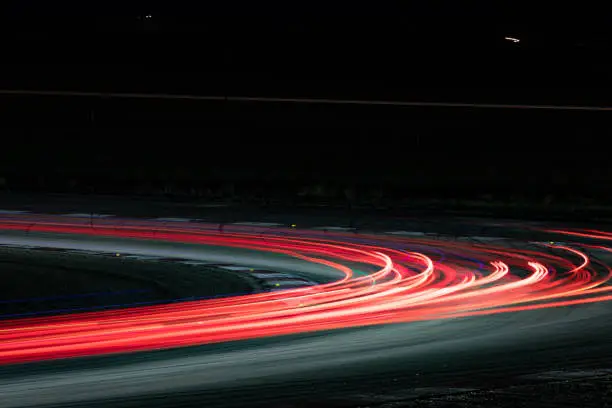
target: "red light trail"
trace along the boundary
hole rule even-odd
[[[540,244],[530,249],[525,244],[520,250],[503,244],[473,244],[449,240],[391,236],[387,235],[327,233],[295,230],[261,231],[233,228],[228,232],[219,232],[216,225],[196,224],[170,226],[147,222],[132,222],[121,225],[104,219],[93,228],[84,220],[59,220],[55,217],[15,215],[0,222],[0,230],[168,241],[218,247],[248,249],[296,258],[338,270],[338,281],[301,288],[231,297],[104,311],[0,321],[0,363],[5,364],[84,356],[152,350],[351,327],[454,318],[564,306],[612,300],[612,269],[583,251],[566,245]],[[570,231],[550,230],[551,233],[605,241],[612,240],[612,234],[595,231]],[[357,264],[375,272],[365,275],[354,272]],[[612,251],[605,246],[581,244],[581,248]]]

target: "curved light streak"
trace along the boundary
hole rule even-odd
[[[612,233],[590,230],[547,230],[552,234],[562,234],[568,239],[598,241],[574,247],[569,245],[539,244],[540,250],[510,248],[501,244],[472,244],[450,240],[360,234],[358,239],[346,234],[291,230],[257,230],[237,227],[221,233],[216,225],[198,224],[171,226],[144,221],[116,224],[109,220],[100,221],[94,228],[84,220],[60,220],[51,216],[5,216],[0,223],[0,230],[39,232],[167,241],[245,249],[280,254],[338,270],[339,278],[334,282],[296,289],[116,310],[0,321],[0,363],[5,364],[94,355],[172,348],[269,336],[382,324],[454,318],[583,304],[612,300],[612,268],[589,255],[589,249],[612,252],[604,243],[612,239]],[[367,265],[373,272],[365,276],[354,274],[351,264]]]

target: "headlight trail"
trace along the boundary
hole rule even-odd
[[[0,363],[4,364],[181,347],[270,336],[362,326],[465,317],[598,302],[612,300],[612,269],[604,263],[590,257],[589,248],[612,252],[603,242],[612,240],[610,233],[589,230],[572,231],[552,230],[548,232],[582,240],[586,238],[597,241],[577,247],[541,243],[531,250],[525,245],[518,249],[502,244],[476,244],[449,240],[362,234],[357,239],[346,234],[293,230],[250,230],[236,227],[222,233],[215,225],[195,224],[169,226],[151,222],[126,221],[122,224],[107,220],[98,221],[94,229],[86,220],[58,219],[60,217],[16,215],[4,217],[0,224],[0,230],[24,231],[177,242],[227,248],[237,248],[284,255],[337,270],[339,278],[334,282],[301,288],[231,297],[104,311],[0,321]],[[367,265],[373,272],[367,276],[354,273],[355,264]]]

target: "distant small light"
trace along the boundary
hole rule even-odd
[[[520,42],[520,39],[519,39],[512,37],[505,37],[505,40],[510,41],[516,43]]]
[[[146,19],[151,19],[152,17],[152,15],[150,14],[148,14],[146,15],[145,16]]]
[[[296,228],[297,225],[295,224],[291,224],[291,228]]]
[[[276,287],[280,287],[280,284],[278,283],[275,284]]]
[[[120,256],[120,253],[116,253],[115,256],[118,257]]]

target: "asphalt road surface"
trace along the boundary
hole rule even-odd
[[[286,335],[235,337],[228,341],[199,344],[191,338],[188,347],[165,350],[10,364],[0,367],[0,407],[112,407],[251,406],[271,407],[444,406],[475,406],[475,397],[486,392],[497,392],[495,401],[488,397],[489,406],[516,404],[517,395],[534,406],[559,405],[571,400],[554,401],[548,394],[530,389],[536,385],[565,384],[576,379],[592,384],[612,374],[612,304],[607,301],[610,257],[604,247],[608,238],[604,232],[559,231],[559,226],[521,226],[500,222],[486,230],[495,236],[472,236],[474,227],[482,234],[483,221],[465,222],[465,233],[451,239],[419,235],[421,231],[379,231],[375,238],[352,232],[290,229],[277,230],[268,226],[233,227],[220,233],[214,226],[208,227],[220,236],[235,233],[252,234],[258,242],[288,236],[355,245],[384,245],[387,251],[404,249],[429,254],[438,266],[455,265],[458,272],[447,284],[430,287],[438,291],[452,288],[468,275],[481,280],[474,258],[490,250],[498,251],[515,272],[504,285],[524,282],[540,272],[511,263],[527,254],[550,268],[535,283],[524,286],[506,286],[500,291],[486,289],[500,287],[496,281],[474,290],[490,290],[472,301],[450,304],[462,313],[442,317],[427,303],[405,306],[426,314],[422,319],[413,314],[369,315],[375,324],[365,326],[344,320],[340,327],[325,326],[335,314],[314,317],[319,325],[312,330],[292,325]],[[77,231],[36,230],[32,225],[65,224],[87,228],[87,219],[14,215],[4,215],[0,243],[185,258],[213,262],[228,262],[308,275],[324,285],[342,277],[336,268],[306,260],[272,254],[262,249],[168,241],[160,234],[154,238],[103,236]],[[369,303],[356,303],[345,310],[361,308],[362,315],[383,304],[385,311],[405,298],[386,292],[386,296]],[[375,273],[376,260],[344,259],[343,263],[352,269]],[[612,394],[590,393],[591,398],[569,404],[605,406]],[[583,265],[578,253],[569,253],[567,247],[588,256],[589,265]],[[504,308],[523,304],[544,306],[510,310]],[[168,221],[158,224],[175,228],[186,223]],[[585,296],[573,297],[565,290],[569,286]],[[207,227],[201,223],[189,223],[190,230]],[[12,330],[0,324],[0,336]],[[137,221],[151,230],[154,222]],[[462,232],[458,224],[446,228]],[[560,279],[566,272],[574,281]],[[574,303],[558,304],[567,299],[576,299]],[[340,260],[339,252],[327,256]]]

